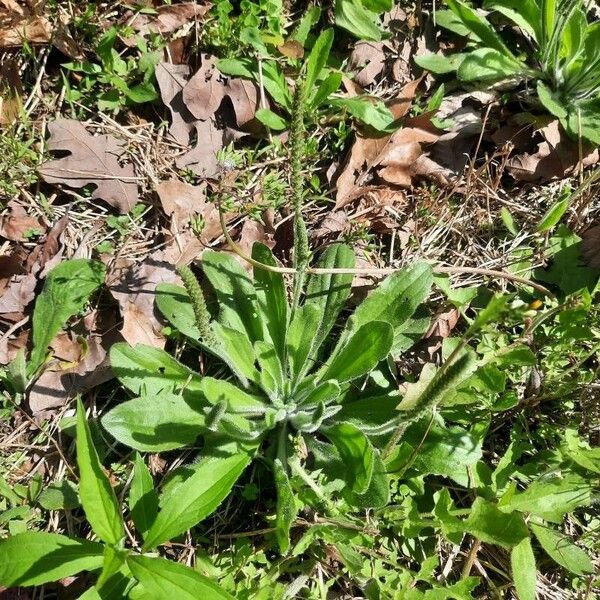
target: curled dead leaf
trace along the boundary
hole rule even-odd
[[[200,19],[209,11],[213,4],[209,2],[199,4],[192,2],[187,3],[158,6],[153,13],[143,13],[139,12],[127,20],[127,24],[140,34],[144,35],[151,33],[170,34],[187,24],[193,25],[195,21]]]

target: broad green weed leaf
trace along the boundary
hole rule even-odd
[[[252,395],[244,391],[230,382],[210,377],[204,377],[202,381],[201,388],[203,396],[209,404],[215,405],[223,401],[227,403],[227,411],[234,414],[261,415],[266,411],[266,408],[263,397]]]
[[[490,48],[479,48],[467,54],[465,58],[461,62],[457,70],[457,75],[460,80],[468,82],[473,81],[487,81],[492,82],[508,78],[523,73],[525,67],[515,59],[497,50]]]
[[[318,348],[317,344],[323,313],[317,305],[311,304],[305,304],[295,312],[290,324],[286,339],[286,344],[288,359],[288,365],[290,373],[295,380],[303,373],[307,371],[314,365],[316,352]]]
[[[530,484],[525,491],[511,495],[506,501],[500,501],[501,510],[511,511],[515,510],[534,514],[550,522],[561,523],[564,515],[581,506],[589,506],[592,501],[592,487],[589,482],[575,474],[570,474],[563,477],[543,477]]]
[[[329,28],[322,31],[315,42],[306,61],[305,84],[305,90],[308,97],[313,96],[313,88],[322,70],[326,65],[333,42],[334,36],[333,28]]]
[[[242,333],[231,328],[223,326],[213,321],[212,328],[222,348],[220,357],[229,367],[245,388],[248,384],[248,380],[258,383],[259,379],[258,374],[254,366],[255,359],[252,345],[245,333]]]
[[[269,389],[274,392],[282,390],[284,385],[284,379],[282,367],[279,357],[273,345],[266,342],[255,342],[255,354],[261,373],[261,377],[266,376],[264,389]]]
[[[279,273],[270,272],[263,269],[254,268],[253,273],[258,306],[270,337],[282,361],[285,351],[285,336],[288,324],[288,304],[283,276]],[[257,242],[252,247],[252,258],[264,264],[277,267],[277,262],[269,248]]]
[[[129,492],[128,501],[130,516],[136,527],[144,538],[154,521],[158,510],[158,496],[154,488],[153,480],[149,470],[140,454],[136,453],[134,461],[133,475]]]
[[[531,544],[530,538],[524,538],[516,545],[511,549],[511,569],[515,587],[519,600],[536,600],[536,565],[535,558]]]
[[[33,346],[28,371],[29,375],[33,375],[44,362],[49,345],[58,332],[62,329],[70,318],[82,310],[92,294],[102,285],[105,275],[105,267],[101,262],[87,259],[75,259],[62,262],[49,272],[42,291],[36,301],[32,319],[33,333]]]
[[[325,275],[311,275],[308,281],[306,293],[305,304],[315,305],[319,310],[321,314],[317,343],[317,348],[327,336],[335,323],[349,296],[353,278],[353,274],[327,274]],[[351,247],[344,244],[333,244],[325,249],[316,266],[320,268],[347,268],[352,269],[355,265],[355,256]]]
[[[433,283],[433,276],[431,266],[423,262],[419,262],[410,267],[388,277],[360,304],[349,321],[349,326],[354,330],[373,321],[385,321],[391,324],[395,331],[413,316],[418,307],[427,297]],[[401,330],[397,335],[401,335]]]
[[[166,283],[160,283],[156,289],[156,305],[165,318],[181,333],[192,340],[196,342],[200,339],[201,333],[196,325],[194,313],[188,294],[185,288],[176,284]]]
[[[214,289],[220,305],[219,323],[245,334],[252,343],[264,339],[262,322],[258,310],[256,293],[253,284],[240,264],[231,256],[223,252],[205,251],[202,258],[202,268]]]
[[[349,503],[357,508],[381,508],[387,505],[390,500],[390,485],[385,466],[379,452],[375,451],[373,455],[373,468],[369,485],[367,489],[362,494],[352,493],[347,493],[346,498]]]
[[[339,423],[321,430],[335,446],[344,464],[347,468],[347,479],[353,492],[360,494],[366,492],[371,482],[376,452],[369,440],[361,430],[349,423]]]
[[[301,403],[307,405],[317,405],[320,403],[328,404],[336,400],[339,396],[341,392],[340,385],[334,380],[323,382],[315,386],[307,392],[305,396],[300,401]]]
[[[276,517],[275,519],[276,535],[281,554],[285,554],[289,548],[290,542],[290,529],[297,515],[298,511],[294,494],[287,474],[280,460],[276,459],[273,466],[274,476],[277,495]]]
[[[325,365],[320,373],[319,378],[324,381],[334,379],[341,383],[355,379],[370,372],[380,361],[387,357],[391,349],[393,340],[393,332],[392,327],[389,323],[382,321],[374,321],[357,329],[341,348],[336,349],[335,353]]]
[[[310,106],[313,110],[317,108],[327,100],[330,96],[338,90],[342,82],[342,74],[338,72],[334,72],[329,74],[320,84],[310,102]]]
[[[79,495],[87,518],[93,530],[100,539],[111,545],[117,545],[125,535],[124,526],[119,503],[107,477],[103,471],[94,446],[82,403],[79,399],[77,404],[76,447],[80,478],[79,485]]]
[[[256,71],[256,66],[255,61],[248,59],[221,59],[217,61],[216,65],[220,72],[231,77],[240,77],[248,79],[254,79],[254,74]]]
[[[121,383],[135,394],[155,394],[165,391],[183,390],[187,393],[193,394],[198,391],[201,377],[180,363],[163,350],[143,345],[130,346],[125,343],[117,343],[112,346],[110,352],[110,358],[112,370]]]
[[[127,551],[120,549],[116,549],[108,545],[104,547],[104,557],[102,570],[96,582],[95,586],[100,594],[103,595],[104,586],[112,587],[111,582],[112,578],[117,574],[124,564]]]
[[[192,445],[200,434],[205,430],[206,418],[196,400],[196,407],[192,406],[184,397],[167,391],[135,398],[117,405],[102,417],[102,425],[116,440],[139,451],[148,452],[159,452]]]
[[[383,34],[378,24],[379,19],[377,13],[371,11],[364,7],[361,0],[336,0],[335,5],[335,17],[336,25],[345,29],[358,38],[363,40],[380,41],[383,39]]]
[[[506,513],[502,511],[494,504],[478,496],[473,504],[469,515],[462,525],[464,530],[484,542],[498,545],[507,548],[513,547],[529,536],[528,529],[521,515],[516,512]]]
[[[285,131],[289,126],[289,122],[271,110],[266,108],[261,108],[256,111],[255,116],[263,125],[274,131]]]
[[[416,56],[414,58],[415,63],[421,67],[435,74],[445,74],[457,71],[467,54],[453,54],[449,55],[433,54],[424,54],[426,55]]]
[[[229,456],[205,456],[196,464],[191,467],[193,473],[186,480],[164,492],[159,499],[160,510],[145,539],[144,548],[151,549],[174,538],[195,525],[211,514],[225,498],[250,461],[250,455],[243,451]]]
[[[518,26],[530,35],[534,41],[540,42],[542,36],[541,27],[541,12],[539,3],[535,0],[486,0],[484,3],[484,8],[499,12],[511,20]]]
[[[290,39],[299,42],[302,46],[306,46],[306,41],[313,26],[319,21],[321,14],[321,8],[317,6],[311,6],[303,15],[291,36]]]
[[[546,232],[553,228],[558,223],[569,207],[570,199],[568,197],[553,204],[544,215],[536,229],[536,231],[541,233]]]
[[[395,119],[389,109],[379,100],[368,97],[357,96],[350,98],[336,98],[329,101],[332,106],[347,110],[355,118],[378,131],[385,132],[394,130],[393,124]]]
[[[506,56],[511,56],[511,53],[495,30],[491,27],[489,23],[474,10],[464,3],[459,0],[446,0],[447,4],[454,13],[471,32],[488,47],[496,50]]]
[[[491,322],[498,321],[505,310],[509,298],[507,295],[495,294],[484,308],[479,312],[474,320],[469,327],[465,335],[468,337],[473,335],[481,330],[486,325]]]
[[[262,84],[277,104],[283,107],[290,112],[292,103],[290,91],[284,74],[278,65],[275,61],[264,61],[262,67]],[[255,74],[255,79],[259,79]]]
[[[133,575],[143,585],[147,600],[164,600],[168,598],[175,600],[221,600],[234,600],[232,596],[211,580],[194,570],[179,563],[161,558],[153,558],[141,555],[130,555],[127,559],[127,563]]]
[[[75,575],[81,571],[101,568],[103,563],[103,544],[72,538],[57,534],[38,532],[25,532],[0,541],[0,586],[11,587],[39,585]]]
[[[532,521],[530,524],[531,529],[544,551],[557,563],[575,575],[583,575],[595,572],[595,567],[586,552],[577,546],[565,535],[561,533],[549,525],[539,522]]]

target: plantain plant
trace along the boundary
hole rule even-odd
[[[496,82],[513,82],[513,87],[525,81],[535,84],[527,88],[536,92],[526,95],[532,105],[538,104],[558,118],[566,131],[575,138],[582,137],[598,145],[600,140],[600,23],[589,21],[586,5],[582,0],[487,0],[483,3],[484,13],[459,0],[445,0],[450,10],[437,12],[437,24],[467,38],[465,51],[445,56],[427,55],[416,58],[416,62],[425,69],[437,74],[456,72],[458,79],[464,82],[486,85]],[[512,27],[503,27],[497,17],[508,19]]]

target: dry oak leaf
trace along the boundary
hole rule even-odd
[[[580,150],[577,142],[568,138],[560,126],[559,121],[555,120],[538,131],[544,137],[542,142],[538,144],[537,150],[534,154],[524,153],[510,158],[507,163],[508,170],[515,179],[527,182],[546,181],[554,179],[560,179],[572,174],[581,166],[586,167],[596,164],[600,159],[600,151],[586,144],[582,149],[582,160],[579,162]]]
[[[172,123],[169,129],[169,133],[174,140],[180,144],[187,146],[189,142],[190,135],[194,128],[194,124],[195,118],[188,109],[183,99],[183,90],[189,80],[190,68],[186,65],[179,65],[163,62],[156,65],[155,74],[160,91],[162,101],[168,108],[171,114],[171,119]]]
[[[195,20],[203,17],[213,5],[209,2],[203,4],[189,3],[184,3],[157,7],[154,14],[142,13],[137,13],[133,19],[127,21],[127,23],[140,34],[156,33],[167,34],[175,31],[186,24],[193,24]]]
[[[235,115],[237,127],[242,127],[254,119],[257,111],[260,107],[260,98],[259,89],[255,82],[239,78],[233,78],[228,80],[225,86],[225,96],[229,98],[232,104]]]
[[[385,66],[385,54],[383,50],[386,42],[361,41],[356,43],[350,57],[350,67],[354,70],[359,70],[354,78],[360,86],[365,87],[373,83],[376,78],[383,70]]]
[[[584,263],[588,266],[596,269],[600,269],[600,225],[598,225],[588,229],[582,234],[581,255]]]
[[[29,216],[23,208],[15,202],[9,202],[8,206],[9,212],[0,216],[0,237],[13,241],[27,241],[26,233],[36,231],[41,234],[46,228],[38,217]]]
[[[206,200],[205,186],[194,186],[176,179],[172,179],[158,183],[156,190],[164,212],[171,217],[172,230],[179,233],[188,224],[192,217],[202,216],[204,225],[199,241],[206,245],[222,234],[219,213],[216,206]]]
[[[196,145],[190,150],[176,159],[176,166],[179,168],[188,168],[197,175],[208,178],[217,175],[220,171],[217,153],[226,145],[228,137],[228,131],[219,129],[211,118],[203,121],[199,120],[194,123],[197,139]]]
[[[92,183],[96,187],[91,195],[91,199],[102,199],[123,213],[129,212],[138,201],[138,187],[133,166],[130,162],[122,164],[121,160],[125,152],[124,143],[109,135],[92,136],[78,120],[60,119],[49,124],[50,137],[48,141],[48,148],[53,151],[69,151],[69,155],[49,161],[42,166],[40,174],[47,183],[64,184],[77,189]]]
[[[143,262],[123,268],[114,267],[118,269],[109,276],[113,282],[109,286],[110,291],[119,304],[123,321],[121,332],[124,339],[133,346],[139,343],[156,347],[164,347],[165,339],[161,332],[162,326],[155,314],[155,291],[158,283],[172,283],[178,280],[173,263],[164,260],[164,250],[147,257]]]
[[[201,65],[199,69],[191,78],[183,90],[183,100],[187,108],[196,119],[205,120],[213,116],[225,96],[225,78],[216,67],[217,58],[203,54],[201,58]]]

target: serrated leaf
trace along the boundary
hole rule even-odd
[[[42,291],[36,301],[32,319],[33,333],[33,347],[30,360],[27,369],[30,376],[35,374],[44,361],[47,353],[48,347],[56,335],[65,325],[70,318],[82,310],[92,294],[102,285],[105,275],[105,267],[101,262],[87,259],[75,259],[62,262],[49,272]]]
[[[83,570],[93,570],[101,567],[103,563],[103,544],[73,538],[69,538],[63,535],[40,532],[25,532],[0,541],[0,585],[10,588],[14,587],[39,585],[75,575]]]
[[[78,400],[77,407],[76,441],[77,457],[80,477],[79,486],[79,496],[87,518],[93,530],[99,538],[111,545],[117,545],[125,535],[125,531],[119,503],[107,477],[103,472],[91,435],[85,416],[85,412],[81,400]]]
[[[144,587],[145,597],[149,600],[164,600],[168,598],[179,600],[196,600],[200,598],[204,600],[234,600],[232,596],[211,580],[192,569],[181,564],[161,558],[155,558],[139,555],[130,555],[127,559],[127,564],[133,575]]]
[[[225,498],[250,461],[250,455],[243,450],[236,454],[228,456],[205,456],[197,463],[191,467],[193,472],[186,480],[164,492],[159,498],[160,510],[145,539],[144,548],[150,549],[170,540],[197,524],[212,513]]]

